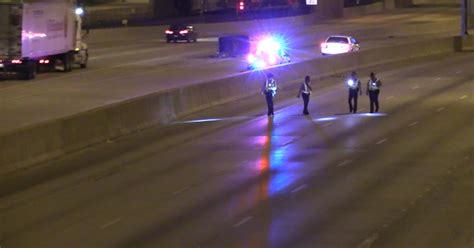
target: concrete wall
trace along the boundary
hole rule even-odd
[[[158,93],[154,93],[134,99],[94,109],[86,112],[20,129],[10,133],[0,134],[0,174],[13,172],[40,162],[145,128],[158,124],[170,122],[176,118],[219,104],[250,96],[258,93],[264,79],[261,72],[247,72],[236,76]],[[282,86],[297,83],[301,76],[307,74],[316,77],[322,77],[388,62],[409,60],[412,58],[454,51],[453,38],[445,38],[430,41],[394,46],[389,49],[385,48],[366,50],[351,54],[334,56],[272,68],[268,70],[274,74]],[[226,92],[234,92],[231,96]]]
[[[365,15],[377,13],[381,12],[385,7],[384,3],[380,2],[356,7],[344,8],[343,12],[343,16],[346,17],[351,17]]]

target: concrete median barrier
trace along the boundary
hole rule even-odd
[[[0,174],[4,174],[14,172],[46,160],[50,159],[142,129],[169,122],[185,115],[217,105],[250,96],[259,93],[265,75],[261,72],[247,72],[230,77],[190,86],[150,94],[126,101],[97,108],[89,111],[23,128],[7,133],[0,134]],[[282,87],[293,86],[305,75],[311,75],[317,77],[325,77],[379,64],[391,62],[409,60],[413,58],[451,52],[455,51],[455,38],[443,38],[410,44],[366,50],[351,54],[333,56],[271,68],[266,71],[274,74],[278,79]],[[472,38],[468,41],[472,48]]]

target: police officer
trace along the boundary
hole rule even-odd
[[[370,78],[367,84],[367,90],[366,94],[369,95],[370,103],[370,113],[374,113],[374,105],[375,107],[375,112],[378,112],[379,108],[379,104],[378,97],[380,92],[380,88],[382,84],[380,80],[377,78],[373,72],[370,73]]]
[[[357,76],[356,71],[352,72],[349,78],[346,83],[349,90],[349,94],[348,101],[350,113],[355,113],[357,112],[357,108],[358,94],[362,95],[361,85],[361,81],[357,78]]]
[[[264,84],[262,88],[261,93],[265,95],[268,109],[267,115],[269,116],[273,116],[274,115],[273,104],[273,99],[276,94],[277,86],[276,81],[271,73],[267,73],[267,79]]]
[[[309,98],[311,93],[312,93],[312,89],[310,85],[309,84],[310,80],[310,76],[305,76],[305,79],[300,88],[297,97],[299,98],[301,95],[303,100],[304,106],[303,113],[304,115],[308,115],[309,114],[308,109]]]

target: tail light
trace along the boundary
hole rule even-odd
[[[169,30],[166,30],[165,33],[168,34],[173,34],[173,31]]]
[[[187,34],[188,32],[188,30],[183,30],[178,33],[182,34]]]
[[[17,59],[13,60],[10,62],[13,64],[22,64],[22,61]]]
[[[238,9],[239,11],[243,11],[245,8],[245,4],[242,0],[240,3],[239,1]]]
[[[42,59],[38,61],[40,62],[38,63],[43,64],[49,64],[50,60],[46,59]]]

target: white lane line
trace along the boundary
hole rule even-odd
[[[121,218],[116,218],[118,219],[115,219],[99,227],[102,229],[105,229],[121,221]]]
[[[388,100],[395,98],[394,97],[394,96],[390,96],[385,99]]]
[[[462,73],[462,70],[459,70],[455,73],[458,74]]]
[[[387,141],[387,138],[385,138],[383,139],[378,141],[376,144],[379,145]]]
[[[374,234],[368,238],[366,239],[361,243],[356,247],[358,248],[368,248],[372,247],[373,243],[379,238],[379,233],[376,233]]]
[[[342,162],[338,164],[337,163],[337,167],[339,167],[344,166],[353,162],[352,160],[346,160]]]
[[[188,190],[190,187],[188,186],[186,187],[185,187],[181,189],[174,192],[173,194],[176,195],[183,193],[183,192]]]
[[[441,80],[441,77],[437,77],[436,79],[435,77],[435,81],[437,81]]]
[[[323,125],[324,126],[329,126],[333,124],[333,122],[328,122]]]
[[[412,123],[408,126],[412,127],[418,124],[420,122],[416,121]]]
[[[420,86],[416,86],[412,87],[412,90],[418,89],[419,87]]]
[[[308,187],[306,186],[308,185],[302,184],[304,185],[301,185],[298,187],[292,190],[291,193],[296,193]]]
[[[236,228],[244,224],[252,219],[252,217],[248,216],[250,217],[246,217],[232,226],[235,228]]]
[[[469,96],[466,95],[461,96],[459,99],[462,99],[460,100],[467,98]]]
[[[444,110],[446,108],[443,107],[441,107],[437,109],[437,112],[440,112]]]

